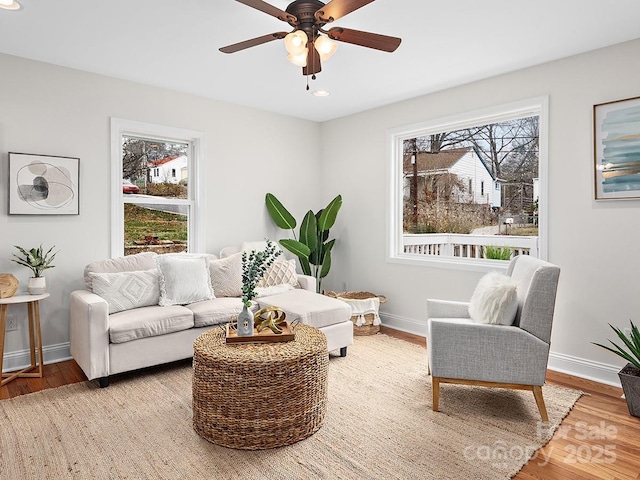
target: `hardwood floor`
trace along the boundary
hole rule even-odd
[[[640,479],[640,418],[630,416],[621,389],[549,370],[547,374],[547,383],[583,391],[585,394],[579,399],[574,408],[564,420],[551,441],[536,453],[533,457],[514,478],[518,480],[542,479],[547,480],[585,480],[598,479],[623,480]],[[426,347],[425,338],[387,328],[381,327],[383,333]]]
[[[629,415],[625,400],[621,398],[621,389],[555,372],[549,371],[547,375],[547,383],[579,390],[585,392],[547,445],[538,451],[516,476],[516,480],[579,480],[601,479],[618,480],[640,480],[640,419]],[[46,389],[86,380],[85,376],[74,360],[44,366],[44,378],[25,378],[17,379],[0,388],[0,399],[6,399]],[[425,338],[383,327],[383,333],[426,347]]]

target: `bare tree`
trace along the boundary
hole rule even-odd
[[[148,168],[149,163],[159,159],[186,154],[188,145],[184,144],[153,140],[142,138],[125,136],[123,142],[123,169],[122,178],[127,178],[134,181],[143,178],[148,175]]]
[[[470,140],[477,152],[490,170],[494,178],[503,178],[503,170],[524,172],[525,164],[531,166],[532,160],[531,153],[534,152],[536,167],[537,165],[538,121],[538,116],[523,118],[485,125],[478,128],[470,135]]]

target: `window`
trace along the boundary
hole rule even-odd
[[[113,257],[148,251],[163,253],[187,251],[201,251],[203,234],[199,201],[200,189],[202,145],[203,135],[198,132],[112,118],[112,220],[111,251]],[[177,179],[174,173],[181,170],[182,179]]]
[[[419,264],[436,263],[484,270],[499,259],[505,259],[504,254],[528,254],[543,258],[546,254],[546,198],[548,99],[542,97],[485,110],[397,129],[391,132],[389,140],[391,165],[389,206],[388,259],[394,262]],[[495,187],[486,190],[485,182]]]

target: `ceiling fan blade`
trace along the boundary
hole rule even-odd
[[[336,20],[374,1],[375,0],[332,0],[315,13],[315,18],[324,22],[325,24]]]
[[[273,16],[279,19],[288,23],[296,23],[298,18],[284,11],[261,0],[235,0],[241,3],[256,9]]]
[[[307,66],[303,68],[303,75],[313,75],[321,71],[321,65],[320,56],[312,41],[307,44],[308,51],[307,58]]]
[[[271,34],[265,35],[241,42],[223,47],[219,49],[222,53],[233,53],[255,46],[259,45],[278,39],[284,38],[287,34],[287,32],[277,32]]]
[[[330,38],[334,40],[361,46],[388,52],[393,52],[397,49],[401,42],[401,38],[394,37],[345,28],[339,27],[333,27],[326,32]]]

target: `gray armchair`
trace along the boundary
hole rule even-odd
[[[517,256],[511,260],[507,273],[517,285],[518,309],[513,326],[492,325],[476,323],[469,316],[468,303],[427,299],[428,331],[427,335],[429,367],[432,378],[433,410],[439,411],[440,383],[451,383],[528,390],[533,392],[542,420],[546,422],[548,418],[541,388],[545,381],[556,294],[560,268],[547,262],[528,256]]]

